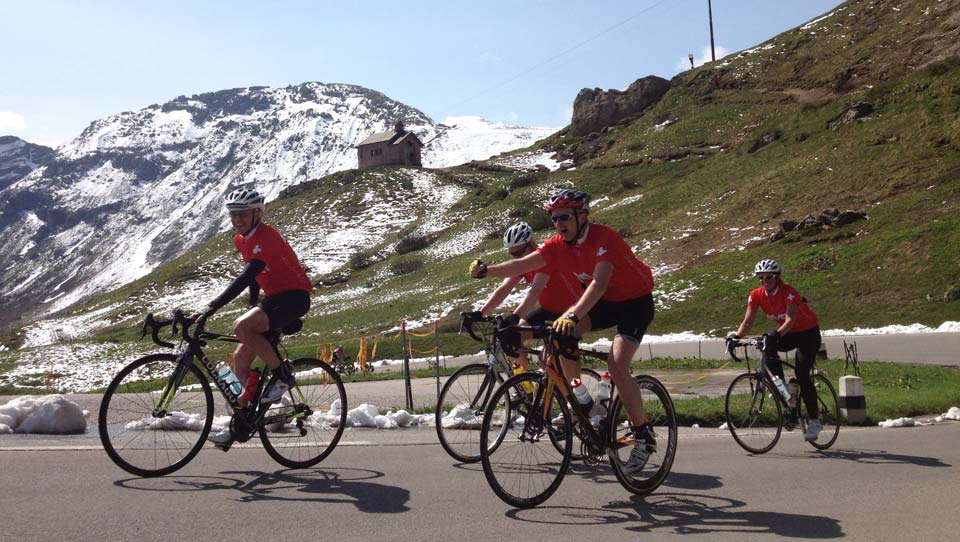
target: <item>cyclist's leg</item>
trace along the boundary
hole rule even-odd
[[[521,318],[519,325],[524,326],[542,326],[548,321],[552,321],[559,317],[558,313],[546,311],[542,308],[538,307],[525,316]],[[521,352],[516,361],[519,367],[526,371],[528,364],[528,357],[526,353]],[[520,334],[521,345],[525,342],[533,338],[530,331],[525,331]]]
[[[258,356],[264,361],[274,374],[281,385],[272,385],[266,390],[261,398],[261,403],[268,403],[278,400],[283,393],[295,384],[289,364],[283,364],[277,353],[264,334],[272,330],[281,329],[306,314],[310,306],[309,292],[298,290],[292,290],[265,297],[259,307],[252,309],[240,319],[234,329],[238,337],[243,344],[251,347]],[[249,319],[245,320],[246,315],[250,315]]]
[[[612,344],[608,361],[608,368],[621,399],[631,419],[631,425],[638,428],[646,422],[639,385],[632,376],[630,365],[646,331],[653,319],[655,310],[652,295],[648,295],[639,298],[618,302],[599,301],[590,314],[594,329],[617,326],[617,333]]]
[[[263,334],[270,331],[270,321],[266,312],[260,307],[253,307],[234,322],[233,331],[241,343],[235,354],[240,353],[244,357],[245,367],[242,374],[238,372],[238,378],[244,381],[250,365],[255,357],[260,356],[271,370],[280,367],[281,361],[267,339]],[[235,364],[241,361],[235,359]]]
[[[795,334],[788,334],[788,336],[795,335],[792,342],[795,343],[797,349],[795,370],[801,396],[809,419],[818,419],[817,393],[812,380],[811,375],[821,340],[819,328],[817,327]]]

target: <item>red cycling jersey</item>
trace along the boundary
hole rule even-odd
[[[277,230],[264,223],[259,223],[247,237],[239,234],[234,236],[234,244],[242,256],[244,264],[254,259],[264,262],[266,266],[264,270],[256,276],[256,280],[266,297],[287,291],[295,290],[312,291],[312,285],[292,248],[280,234]]]
[[[818,326],[818,319],[797,291],[791,286],[785,283],[781,283],[772,295],[768,295],[765,287],[759,287],[750,292],[748,299],[748,307],[758,307],[766,314],[767,318],[775,322],[779,325],[785,321],[787,306],[792,304],[797,306],[797,312],[794,325],[789,333],[801,332]]]
[[[523,276],[527,283],[532,285],[534,279],[537,274],[544,273],[550,277],[544,289],[541,293],[538,302],[541,308],[545,311],[555,313],[561,313],[576,303],[583,292],[583,287],[568,274],[556,272],[547,265],[537,270],[523,274]]]
[[[559,274],[574,278],[586,288],[593,279],[593,273],[598,262],[607,261],[613,263],[613,272],[606,290],[601,299],[609,301],[622,301],[646,296],[652,292],[654,285],[653,277],[649,267],[637,258],[627,244],[617,232],[608,227],[596,224],[589,224],[585,237],[575,245],[565,243],[560,233],[549,239],[538,249],[547,262],[547,266],[556,270]]]

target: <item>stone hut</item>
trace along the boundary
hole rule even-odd
[[[358,169],[384,165],[421,166],[421,149],[424,145],[417,136],[411,132],[405,130],[402,120],[395,123],[394,130],[381,133],[376,133],[370,136],[358,145]]]

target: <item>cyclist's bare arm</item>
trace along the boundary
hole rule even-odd
[[[758,311],[758,307],[748,304],[744,318],[736,332],[737,336],[742,337],[746,336],[752,328]]]
[[[507,277],[503,281],[494,291],[488,301],[478,310],[484,315],[488,315],[498,307],[499,307],[509,294],[522,278],[522,276]]]
[[[785,318],[784,323],[780,325],[777,331],[783,336],[791,331],[795,324],[795,320],[798,310],[798,308],[796,304],[791,303],[786,305]]]
[[[538,306],[540,297],[545,288],[550,276],[545,273],[537,273],[534,278],[533,282],[525,297],[521,303],[513,312],[522,317],[529,314]]]
[[[525,273],[536,270],[546,265],[546,259],[538,252],[533,252],[521,258],[494,265],[490,265],[486,267],[486,275],[488,276],[505,278],[521,276]]]
[[[570,308],[567,312],[573,312],[582,320],[603,296],[607,289],[613,273],[614,267],[612,263],[607,261],[601,261],[596,264],[593,274],[593,279],[579,299],[577,303]]]

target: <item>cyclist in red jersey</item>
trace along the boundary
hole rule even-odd
[[[554,321],[554,328],[562,334],[579,336],[590,330],[617,327],[608,362],[608,368],[630,417],[636,443],[628,461],[622,468],[628,474],[641,470],[652,452],[656,450],[655,434],[645,415],[639,386],[630,374],[630,364],[654,315],[652,292],[654,283],[650,268],[639,260],[617,232],[604,226],[589,221],[589,195],[575,190],[562,190],[550,197],[545,207],[558,232],[533,253],[514,261],[488,266],[478,260],[471,264],[470,275],[478,279],[486,276],[509,277],[547,266],[563,276],[576,278],[584,288],[582,295],[564,311],[564,316]],[[564,369],[567,374],[580,374],[575,360],[564,360]]]
[[[233,355],[235,375],[242,382],[246,382],[252,362],[258,355],[278,378],[264,393],[260,402],[269,403],[279,400],[295,383],[288,364],[283,364],[270,345],[264,333],[284,327],[305,315],[309,309],[312,285],[293,250],[276,229],[261,221],[264,208],[264,197],[254,189],[241,188],[230,193],[225,201],[235,233],[234,243],[245,264],[243,271],[219,296],[210,302],[200,317],[203,321],[249,288],[249,309],[233,323],[233,330],[240,342]],[[232,438],[228,431],[212,435],[211,440],[222,444]],[[252,398],[253,387],[249,386],[251,394],[245,391],[240,400],[241,407]],[[263,300],[259,300],[261,288],[264,294]]]
[[[568,306],[576,302],[582,290],[579,284],[567,276],[558,274],[553,275],[549,267],[544,267],[518,276],[505,278],[479,310],[465,315],[467,317],[481,317],[489,314],[502,304],[505,299],[521,280],[525,280],[530,288],[522,301],[505,321],[507,325],[542,325],[546,322],[556,320]],[[533,239],[533,228],[524,222],[520,222],[508,228],[503,237],[504,247],[512,258],[520,258],[535,251],[537,246]],[[529,339],[528,333],[512,335],[504,338],[507,347],[516,351],[524,340]],[[518,365],[525,369],[527,364],[526,355],[521,353],[518,359]]]
[[[764,334],[764,357],[771,372],[784,380],[783,367],[775,352],[786,352],[797,349],[795,370],[801,396],[807,411],[809,420],[804,435],[805,440],[815,441],[821,430],[821,423],[818,418],[817,397],[811,377],[811,371],[822,340],[818,319],[797,290],[780,279],[781,268],[777,261],[766,259],[756,263],[755,272],[762,285],[751,291],[748,298],[745,316],[738,329],[727,336],[727,340],[736,340],[750,332],[758,312],[762,310],[768,318],[777,324],[776,330]]]

